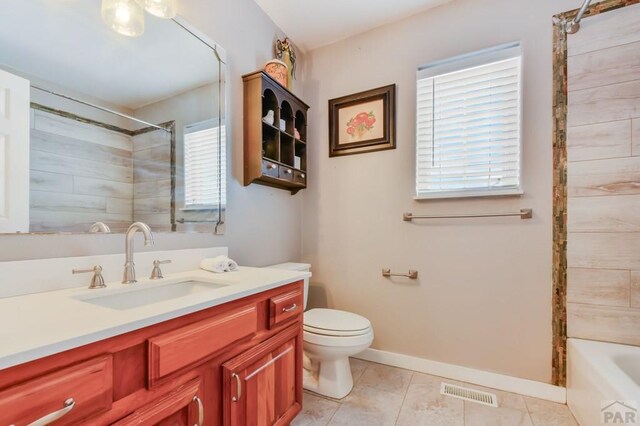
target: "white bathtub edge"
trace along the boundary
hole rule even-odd
[[[602,404],[611,401],[631,401],[640,402],[640,389],[612,359],[620,353],[630,353],[640,358],[640,347],[604,342],[573,338],[569,338],[567,345],[567,392],[568,406],[581,426],[596,426],[601,424],[601,410]]]
[[[531,380],[470,368],[412,356],[369,348],[354,357],[364,360],[401,368],[487,387],[564,404],[566,403],[566,388]]]

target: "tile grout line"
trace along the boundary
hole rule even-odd
[[[334,412],[333,413],[328,420],[326,424],[326,426],[329,426],[331,423],[333,419],[342,406],[342,403],[338,402],[338,406]]]
[[[521,396],[525,405],[526,410],[532,425],[535,426],[532,415],[531,416],[531,411],[528,405],[526,398],[523,397],[525,396]]]
[[[638,40],[631,40],[633,41],[624,42],[620,44],[613,45],[599,48],[597,48],[594,50],[586,51],[578,53],[571,55],[567,54],[567,58],[572,58],[584,55],[586,55],[599,52],[610,49],[614,49],[618,47],[624,46],[628,46],[633,44],[640,43],[640,41]],[[604,12],[600,12],[602,13],[606,13],[606,11]],[[592,16],[596,16],[594,15],[589,15]]]
[[[407,387],[404,392],[402,402],[398,411],[394,425],[396,425],[397,426],[400,416],[401,413],[405,403],[407,395],[413,379],[415,372],[410,370],[408,371],[411,371],[411,376],[409,377],[409,381]]]

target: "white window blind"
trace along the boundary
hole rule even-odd
[[[521,167],[521,54],[519,45],[509,45],[429,65],[419,70],[417,81],[417,139],[416,162],[416,198],[438,198],[521,193],[520,171]]]
[[[219,128],[217,119],[186,126],[184,132],[184,167],[185,189],[185,209],[208,209],[217,208],[221,197],[221,205],[226,206],[226,134],[224,125]],[[219,148],[221,161],[219,165]],[[219,143],[219,135],[223,143]]]

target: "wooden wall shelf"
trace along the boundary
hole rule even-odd
[[[247,186],[253,182],[281,189],[290,190],[293,195],[306,187],[307,179],[307,114],[309,106],[262,71],[259,71],[243,76],[244,88],[244,185]],[[273,110],[273,123],[262,120]],[[281,129],[281,120],[284,120],[284,125]]]

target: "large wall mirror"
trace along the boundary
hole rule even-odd
[[[118,34],[104,21],[101,0],[4,0],[0,17],[0,233],[123,232],[134,221],[146,222],[154,231],[223,233],[226,201],[225,56],[221,48],[179,18],[163,19],[144,12],[144,32],[134,37]],[[124,10],[114,10],[119,20],[138,19]]]

